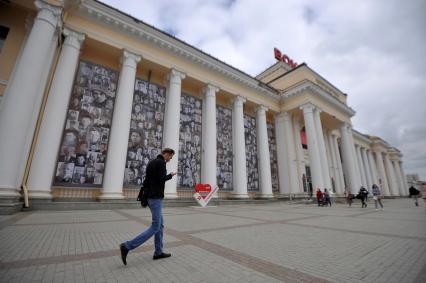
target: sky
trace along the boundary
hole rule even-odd
[[[275,46],[299,64],[304,62],[339,89],[348,95],[348,105],[357,112],[352,119],[354,129],[362,133],[379,136],[402,152],[405,174],[418,173],[422,180],[426,180],[426,15],[426,0],[270,0],[137,0],[103,0],[101,1],[158,28],[253,76],[258,74],[276,62],[272,52]]]

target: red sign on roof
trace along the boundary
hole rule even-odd
[[[282,54],[280,50],[276,48],[274,48],[274,54],[276,59],[285,63],[291,67],[292,68],[296,68],[298,64],[291,59],[285,54]]]

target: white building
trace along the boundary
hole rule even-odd
[[[342,196],[345,190],[358,191],[361,186],[371,188],[373,183],[380,185],[386,196],[407,196],[407,186],[402,164],[402,153],[378,137],[361,134],[352,128],[351,121],[356,112],[346,104],[347,96],[304,63],[297,66],[287,55],[275,50],[277,62],[255,78],[141,21],[94,0],[78,1],[33,1],[12,0],[0,3],[1,44],[0,49],[0,200],[8,210],[21,207],[21,187],[27,188],[30,200],[50,200],[60,198],[86,198],[101,201],[133,198],[142,180],[147,161],[155,156],[162,147],[173,147],[177,153],[167,169],[178,172],[178,177],[166,183],[166,198],[189,198],[196,183],[207,183],[220,186],[220,198],[267,198],[307,194],[311,190],[327,188]]]

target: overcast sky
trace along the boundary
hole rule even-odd
[[[276,62],[273,56],[273,48],[276,47],[299,63],[304,62],[342,91],[348,94],[348,103],[357,113],[352,119],[355,129],[363,133],[379,136],[403,152],[405,173],[418,173],[422,179],[426,179],[426,0],[269,0],[218,0],[214,1],[200,0],[101,0],[106,3],[164,31],[254,76]]]

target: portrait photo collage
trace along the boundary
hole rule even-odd
[[[267,123],[268,142],[269,146],[270,157],[271,167],[272,190],[275,191],[279,191],[279,186],[277,158],[277,150],[275,134],[275,127],[273,123]]]
[[[216,109],[217,119],[217,169],[216,173],[217,177],[217,184],[221,191],[232,191],[233,187],[233,156],[232,133],[232,110],[218,105]]]
[[[179,156],[177,178],[178,187],[184,190],[193,190],[196,184],[201,183],[201,149],[202,127],[202,100],[198,98],[182,93],[181,100],[180,125]]]
[[[165,105],[166,93],[166,88],[144,80],[136,79],[135,83],[130,130],[129,135],[127,157],[123,185],[126,187],[140,187],[144,179],[147,165],[150,160],[154,159],[157,155],[161,153],[162,145]]]
[[[245,142],[246,144],[246,159],[247,181],[247,191],[259,191],[259,184],[258,165],[258,161],[256,133],[257,133],[256,128],[256,119],[248,115],[244,115]]]
[[[112,117],[116,94],[116,90],[119,73],[118,72],[90,62],[84,61],[80,61],[73,87],[69,105],[55,173],[53,184],[60,186],[99,187],[102,183]]]

